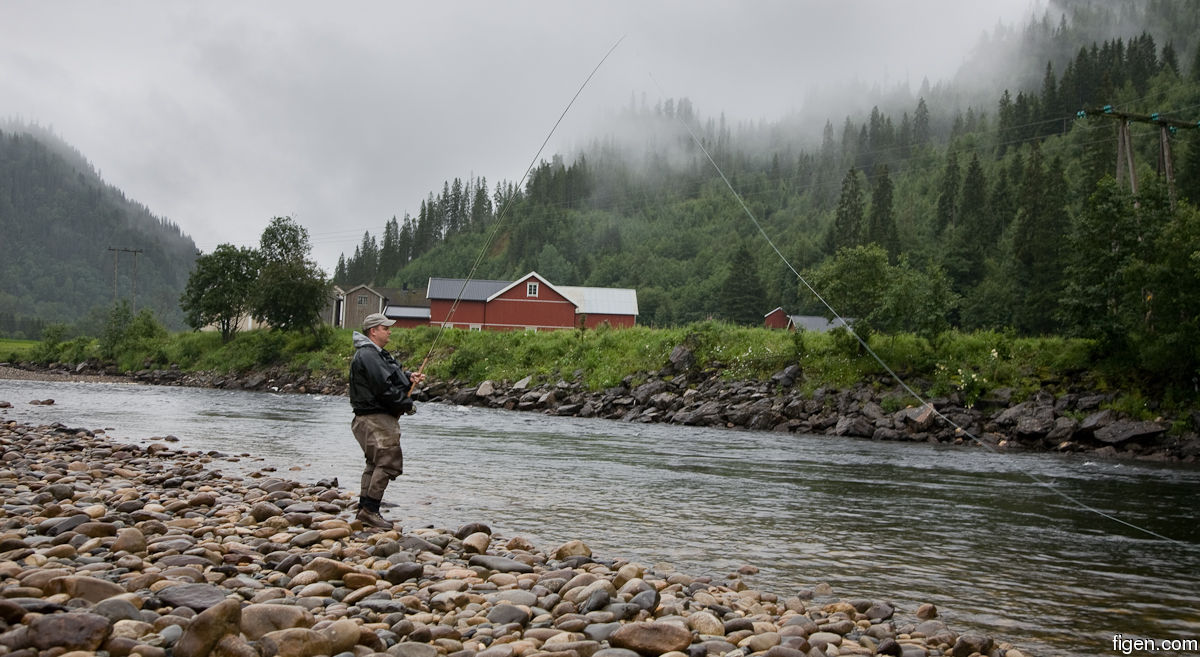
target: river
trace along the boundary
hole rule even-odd
[[[1038,655],[1116,654],[1112,637],[1200,640],[1200,468],[1051,454],[995,453],[983,449],[580,419],[424,403],[417,414],[404,419],[406,474],[389,487],[384,513],[409,528],[485,522],[503,536],[523,535],[542,547],[581,538],[599,558],[624,558],[722,581],[745,564],[759,570],[742,578],[748,586],[786,596],[822,583],[832,585],[834,597],[889,600],[910,621],[919,603],[932,602],[953,631],[974,629]],[[114,441],[139,443],[173,435],[172,448],[220,452],[211,467],[239,477],[265,468],[305,483],[336,476],[343,487],[356,491],[362,455],[350,434],[347,398],[115,384],[0,380],[0,399],[14,404],[0,418],[35,424],[55,422],[106,432]],[[1163,540],[1123,523],[1148,529],[1171,540]],[[27,404],[50,398],[54,405]]]

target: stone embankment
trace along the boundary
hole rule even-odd
[[[796,385],[803,375],[798,365],[784,369],[765,382],[726,381],[718,371],[696,369],[692,354],[680,346],[663,369],[628,377],[621,385],[596,393],[585,391],[578,382],[532,385],[529,378],[512,383],[486,381],[474,387],[434,382],[424,391],[433,397],[460,404],[647,423],[664,423],[839,436],[876,440],[974,444],[976,440],[992,448],[1066,452],[1090,452],[1102,457],[1124,457],[1194,463],[1200,458],[1200,411],[1187,420],[1191,430],[1177,436],[1168,436],[1169,421],[1135,421],[1103,406],[1116,398],[1110,393],[1069,393],[1057,397],[1044,391],[1015,404],[1012,389],[999,389],[968,408],[959,395],[928,400],[923,405],[889,379],[867,380],[845,390],[820,389],[805,395]]]
[[[1012,389],[995,389],[969,408],[958,394],[921,403],[889,379],[866,380],[848,389],[817,389],[810,394],[801,391],[802,371],[796,364],[773,375],[769,381],[729,381],[721,376],[721,367],[698,367],[691,352],[680,346],[662,369],[630,375],[621,385],[598,392],[586,390],[578,380],[534,384],[529,377],[516,382],[431,381],[418,395],[423,400],[570,416],[593,417],[645,423],[664,423],[839,436],[876,440],[928,442],[974,445],[978,442],[997,449],[1092,453],[1100,457],[1195,463],[1200,460],[1200,410],[1187,417],[1137,421],[1107,407],[1115,398],[1115,394],[1082,391],[1056,395],[1043,391],[1016,403]],[[152,384],[345,395],[346,381],[333,375],[317,378],[274,369],[237,376],[164,370],[146,370],[127,374],[126,379]],[[52,369],[50,373],[81,378],[118,375],[83,364]],[[1186,427],[1183,431],[1167,432],[1175,424]]]
[[[931,606],[899,610],[886,601],[834,599],[825,586],[784,596],[748,589],[736,573],[722,583],[598,556],[577,540],[544,551],[520,536],[504,538],[477,522],[456,529],[366,532],[354,518],[352,494],[331,481],[303,484],[259,471],[243,479],[228,477],[213,469],[224,455],[174,450],[162,441],[142,446],[113,441],[101,431],[0,422],[0,653],[6,657],[307,657],[311,656],[474,657],[818,657],[853,655],[1022,657],[1018,649],[977,633],[957,633],[939,620]]]

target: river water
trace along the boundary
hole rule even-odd
[[[523,535],[544,548],[581,538],[599,558],[624,558],[722,581],[744,564],[759,568],[746,585],[786,596],[826,582],[836,598],[879,598],[897,605],[899,619],[911,619],[919,603],[932,602],[953,631],[976,629],[1038,656],[1116,654],[1112,637],[1187,640],[1200,638],[1200,468],[1046,454],[994,453],[982,449],[566,418],[426,403],[403,423],[406,474],[389,487],[384,513],[407,526],[457,527],[471,521],[483,521],[503,536]],[[179,438],[172,448],[222,452],[211,467],[237,477],[265,468],[305,483],[335,476],[346,489],[357,490],[362,456],[350,433],[347,398],[115,384],[0,381],[0,398],[13,404],[0,418],[102,430],[120,442],[143,442],[169,435]],[[54,398],[51,406],[29,405],[28,401]],[[1157,538],[1121,522],[1148,529],[1169,539]]]

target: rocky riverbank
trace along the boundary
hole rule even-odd
[[[621,385],[601,391],[588,391],[578,380],[535,383],[528,377],[519,381],[431,381],[417,396],[423,400],[570,416],[595,417],[631,422],[676,424],[812,434],[876,440],[930,442],[1022,450],[1087,453],[1104,458],[1126,458],[1189,463],[1200,462],[1200,410],[1184,418],[1160,417],[1150,421],[1131,418],[1108,407],[1117,395],[1080,389],[1058,395],[1042,391],[1018,402],[1012,389],[996,389],[969,407],[959,394],[929,400],[923,405],[889,379],[865,380],[848,389],[818,388],[809,395],[801,391],[802,371],[797,365],[778,372],[767,381],[728,381],[717,367],[699,367],[689,350],[678,346],[662,369],[631,374]],[[129,372],[122,379],[152,384],[345,395],[346,381],[337,376],[313,377],[277,369],[234,375],[184,372],[176,369]],[[39,374],[87,380],[92,377],[111,379],[123,375],[87,364],[38,368],[31,365],[0,366],[0,377]]]
[[[310,656],[477,657],[819,657],[855,655],[1022,657],[1020,650],[977,633],[959,634],[937,619],[934,608],[896,609],[886,601],[832,598],[826,586],[782,595],[748,589],[736,573],[721,583],[595,554],[578,540],[543,550],[520,536],[500,537],[480,522],[453,529],[366,532],[353,517],[353,494],[329,480],[306,485],[257,471],[244,479],[227,477],[214,468],[225,455],[174,450],[163,441],[141,446],[109,439],[103,432],[60,426],[31,426],[9,421],[0,424],[0,653],[8,657],[205,657],[306,657]]]

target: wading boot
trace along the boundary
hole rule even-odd
[[[364,528],[387,529],[392,529],[394,525],[382,517],[379,512],[360,507],[355,517],[363,524]]]
[[[363,524],[364,528],[373,529],[393,529],[393,524],[382,517],[379,511],[383,500],[361,495],[359,502],[359,508],[355,517]]]

